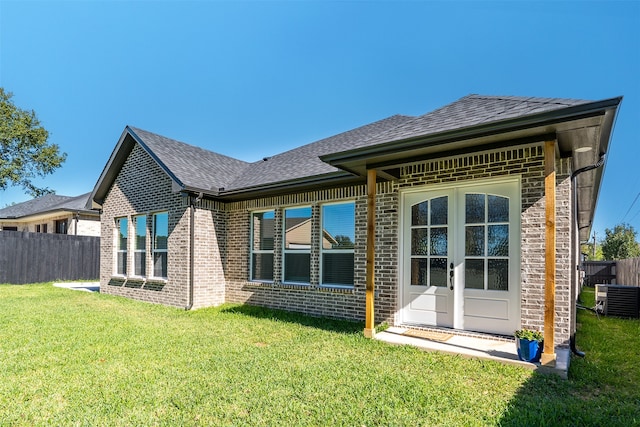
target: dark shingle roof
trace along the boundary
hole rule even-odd
[[[395,141],[483,124],[500,121],[587,103],[592,101],[570,99],[503,96],[468,95],[452,103],[418,117],[388,131],[380,133],[369,139],[353,145],[350,149],[354,149],[377,144]]]
[[[91,193],[87,193],[82,195],[73,197],[53,194],[50,194],[24,202],[13,205],[0,210],[0,219],[14,219],[56,211],[86,211],[85,206]]]
[[[274,156],[262,161],[253,163],[234,180],[227,189],[238,189],[285,181],[326,174],[339,171],[340,170],[320,160],[320,156],[350,149],[360,142],[401,125],[413,119],[409,116],[396,115],[337,135],[314,142]]]
[[[229,183],[233,179],[249,165],[249,163],[168,138],[136,128],[130,128],[135,134],[139,138],[179,181],[187,187],[205,190],[217,190],[222,187],[227,187]]]
[[[428,113],[416,117],[397,115],[281,153],[262,161],[248,163],[136,128],[126,128],[132,135],[147,148],[165,170],[187,190],[200,190],[214,194],[229,191],[239,192],[279,183],[287,183],[344,172],[320,159],[325,156],[408,139],[508,120],[588,103],[592,101],[555,98],[468,95],[452,103]]]

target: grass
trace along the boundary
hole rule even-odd
[[[568,381],[512,366],[420,351],[413,348],[392,346],[362,337],[362,324],[313,318],[255,307],[232,305],[189,312],[103,295],[54,288],[49,284],[20,286],[0,285],[0,425],[396,425],[640,425],[639,371],[640,329],[638,320],[598,319],[590,312],[580,312],[579,346],[588,353],[586,359],[573,359]]]

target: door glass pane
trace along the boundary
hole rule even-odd
[[[412,229],[411,232],[412,237],[411,240],[411,255],[428,255],[428,228],[419,228],[417,229]]]
[[[505,197],[490,195],[488,197],[488,222],[508,222],[509,218],[509,199]]]
[[[431,215],[430,217],[431,221],[431,225],[447,225],[448,221],[448,200],[447,196],[431,199]]]
[[[484,289],[484,259],[466,259],[465,262],[465,288],[480,289]]]
[[[484,226],[465,226],[465,256],[484,256]]]
[[[508,225],[488,225],[488,256],[509,256],[509,234]]]
[[[508,281],[508,259],[489,259],[488,262],[488,289],[493,290],[508,291],[509,286]]]
[[[432,286],[447,287],[447,258],[432,258],[430,261],[430,285]]]
[[[465,223],[469,224],[474,223],[485,223],[485,194],[465,194]]]
[[[430,255],[445,256],[448,254],[447,247],[447,227],[435,227],[430,229],[431,238]]]
[[[423,286],[427,286],[427,259],[421,258],[417,259],[411,259],[411,285]]]
[[[412,206],[412,225],[416,226],[417,225],[427,225],[428,211],[428,203],[429,202],[425,201],[418,204]]]

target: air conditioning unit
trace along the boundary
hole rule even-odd
[[[622,285],[600,284],[595,285],[596,291],[596,310],[608,316],[624,317],[631,318],[636,318],[640,317],[640,287],[635,287]]]

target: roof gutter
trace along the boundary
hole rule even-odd
[[[321,160],[334,166],[351,161],[364,160],[376,156],[422,147],[426,144],[435,145],[520,130],[529,128],[555,124],[566,121],[592,117],[604,114],[606,110],[617,107],[621,101],[622,96],[610,99],[569,107],[562,109],[522,117],[457,129],[429,135],[423,135],[374,145],[347,151],[320,156]]]
[[[214,195],[222,199],[239,200],[253,197],[259,192],[261,197],[272,193],[277,193],[282,194],[282,191],[293,192],[297,191],[302,187],[310,187],[327,186],[338,183],[360,180],[360,177],[352,173],[342,170],[337,171],[315,176],[285,181],[281,181],[258,186],[229,190],[222,189]]]

